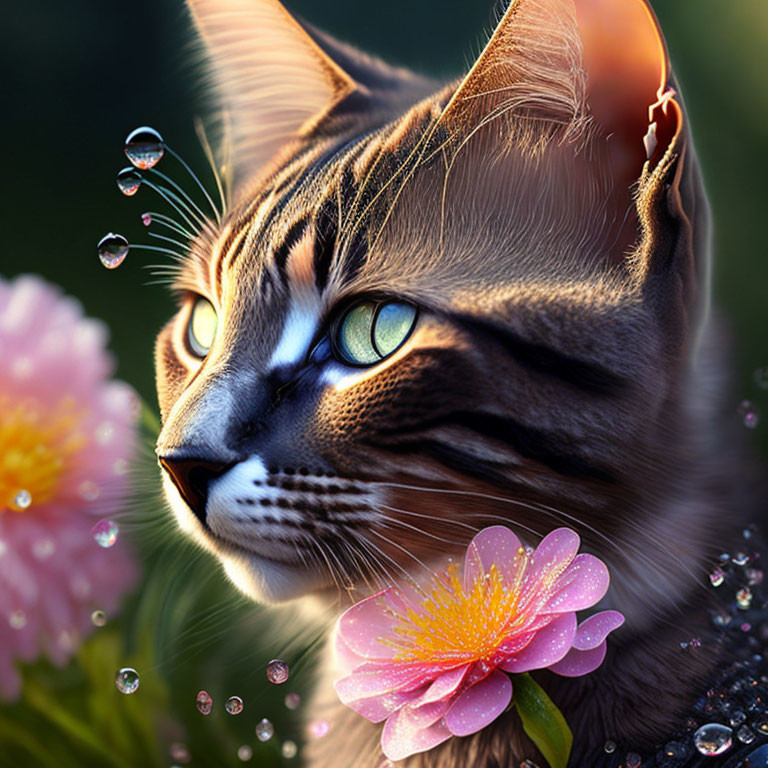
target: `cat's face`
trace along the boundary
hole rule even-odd
[[[637,484],[658,423],[670,414],[695,323],[696,301],[685,297],[695,252],[680,161],[686,149],[680,109],[671,98],[651,112],[658,144],[644,149],[649,107],[669,84],[655,25],[639,0],[605,0],[624,33],[624,52],[594,41],[589,21],[606,10],[564,0],[517,0],[506,14],[488,47],[465,80],[428,96],[430,83],[364,58],[293,22],[281,9],[260,0],[199,0],[190,5],[217,62],[235,124],[235,159],[242,157],[238,200],[220,226],[200,234],[178,281],[180,308],[161,333],[157,345],[158,388],[164,424],[158,443],[167,496],[183,529],[220,558],[236,585],[258,600],[279,601],[317,590],[389,579],[458,550],[483,523],[505,520],[532,542],[559,524],[575,527],[595,550],[631,537],[642,494]],[[238,46],[254,46],[268,25],[285,45],[277,59],[243,65]],[[297,84],[285,71],[298,66],[315,100],[284,92],[271,111],[264,78],[285,76],[285,92]],[[612,67],[627,91],[619,96],[601,84]],[[262,129],[267,137],[259,146],[250,134]]]

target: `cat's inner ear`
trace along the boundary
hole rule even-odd
[[[615,183],[622,187],[630,186],[639,178],[646,160],[658,162],[681,127],[682,113],[669,86],[669,64],[665,46],[658,24],[646,0],[575,0],[576,14],[583,51],[583,68],[586,74],[586,96],[588,107],[600,135],[606,139]]]
[[[236,182],[245,180],[275,157],[282,146],[309,128],[337,103],[360,87],[323,50],[277,0],[186,0],[207,51],[216,88],[230,126]]]

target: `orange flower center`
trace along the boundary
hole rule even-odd
[[[21,512],[34,505],[46,502],[55,495],[62,475],[72,459],[86,443],[86,436],[78,429],[83,415],[76,410],[72,398],[64,398],[52,407],[42,405],[39,401],[29,399],[20,401],[0,394],[0,514],[10,510]]]
[[[444,662],[460,664],[479,661],[489,661],[525,617],[519,609],[522,582],[529,560],[527,553],[521,548],[517,554],[524,559],[517,571],[514,583],[506,583],[502,574],[495,564],[485,573],[480,575],[468,591],[460,580],[457,566],[453,563],[444,574],[434,578],[432,590],[426,594],[420,607],[408,609],[396,631],[397,638],[384,641],[399,649],[398,661]]]

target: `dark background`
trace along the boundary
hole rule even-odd
[[[123,199],[114,185],[114,173],[125,164],[121,149],[126,133],[139,124],[152,124],[196,169],[206,170],[193,129],[193,117],[205,112],[207,101],[200,86],[189,21],[181,0],[56,0],[5,1],[0,26],[0,68],[4,92],[0,130],[4,177],[0,275],[31,271],[40,273],[82,299],[88,313],[105,319],[110,325],[120,374],[154,403],[151,351],[154,335],[173,307],[163,287],[147,286],[146,255],[136,252],[118,272],[107,272],[97,262],[94,245],[110,229],[147,242],[137,215],[149,205],[147,189],[132,200]],[[738,355],[734,398],[768,399],[754,385],[750,372],[768,362],[768,250],[765,245],[766,203],[765,185],[768,174],[768,4],[763,0],[657,0],[653,3],[661,20],[684,93],[715,214],[717,251],[715,286],[717,302],[731,322]],[[334,34],[399,63],[439,75],[458,75],[479,51],[494,14],[491,0],[323,0],[293,0],[288,7]]]

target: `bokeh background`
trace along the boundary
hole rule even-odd
[[[3,1],[0,31],[2,185],[0,276],[37,272],[82,300],[87,313],[108,322],[120,377],[132,383],[154,410],[152,347],[155,334],[174,308],[166,289],[151,285],[143,256],[136,252],[117,273],[102,269],[94,245],[109,229],[146,243],[138,213],[156,203],[122,197],[114,184],[115,172],[125,164],[121,146],[128,131],[141,124],[154,125],[177,151],[204,174],[206,166],[192,124],[208,107],[183,0],[29,0]],[[210,560],[193,552],[174,535],[157,498],[149,458],[131,528],[146,560],[144,589],[131,599],[121,619],[110,623],[82,649],[78,663],[60,672],[39,663],[26,674],[37,699],[0,708],[0,765],[165,766],[184,763],[182,743],[198,766],[240,765],[238,746],[253,746],[253,765],[299,764],[300,758],[281,758],[281,741],[298,738],[298,714],[285,709],[283,698],[289,689],[302,692],[311,677],[311,632],[294,637],[283,627],[291,618],[246,605],[222,579]],[[715,300],[730,324],[734,351],[733,410],[744,397],[768,411],[768,392],[757,387],[752,371],[768,364],[768,249],[766,245],[768,157],[768,4],[763,0],[654,0],[688,108],[714,214],[716,242]],[[290,0],[288,7],[329,32],[389,59],[435,75],[457,76],[479,51],[493,17],[492,0]],[[142,689],[132,697],[121,697],[112,684],[115,669],[131,661],[142,673]],[[274,655],[283,655],[296,670],[288,686],[269,686],[264,677],[264,663]],[[216,699],[214,713],[205,719],[194,710],[194,695],[206,687]],[[264,745],[255,740],[254,725],[265,715],[273,721],[278,735]],[[234,693],[245,698],[246,710],[235,718],[222,711],[223,699]],[[753,431],[757,448],[768,454],[768,424]]]

